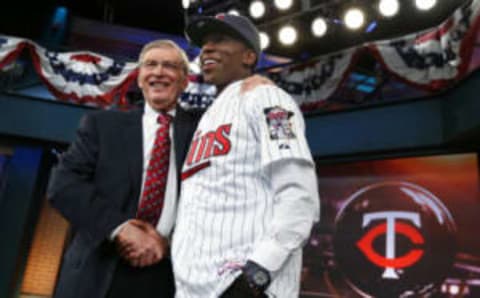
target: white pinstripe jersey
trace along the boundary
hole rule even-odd
[[[313,163],[304,135],[304,120],[296,104],[291,97],[276,86],[260,86],[240,96],[241,81],[229,85],[206,111],[199,124],[182,171],[182,187],[176,227],[173,235],[172,253],[177,292],[176,297],[218,298],[240,273],[236,265],[244,263],[254,252],[256,246],[269,231],[273,215],[274,196],[270,182],[264,172],[266,166],[275,161],[286,159],[296,159]],[[272,297],[281,297],[290,298],[298,296],[301,265],[301,249],[294,250],[276,273],[267,292]]]

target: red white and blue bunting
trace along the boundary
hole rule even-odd
[[[66,100],[78,103],[85,103],[106,106],[113,104],[116,97],[118,105],[125,105],[124,96],[130,84],[136,77],[137,63],[119,63],[107,57],[89,52],[79,52],[61,53],[49,51],[29,40],[5,36],[0,36],[0,68],[13,61],[25,47],[29,50],[36,72],[52,94],[60,100]]]
[[[212,85],[208,84],[204,84],[201,77],[197,75],[190,75],[189,78],[189,83],[185,91],[182,95],[180,99],[180,103],[183,107],[187,109],[192,108],[199,108],[203,109],[209,106],[213,101],[216,95],[216,87]]]
[[[303,110],[315,110],[331,97],[349,74],[358,52],[366,48],[371,51],[385,69],[407,84],[431,91],[437,91],[445,89],[464,77],[469,69],[472,53],[480,24],[480,0],[473,0],[470,4],[458,9],[445,21],[440,26],[418,33],[391,40],[374,42],[355,48],[345,50],[325,56],[304,64],[286,66],[281,71],[266,73],[270,78],[292,95]],[[137,75],[137,62],[119,62],[107,57],[89,52],[80,52],[60,53],[46,50],[30,40],[0,35],[0,69],[12,62],[24,48],[28,48],[36,71],[48,88],[58,99],[102,106],[116,105],[126,107],[125,94]],[[215,88],[204,84],[197,77],[191,76],[189,85],[180,100],[181,106],[200,108],[206,107],[214,100]]]
[[[23,49],[28,43],[28,41],[24,39],[4,36],[0,35],[0,69],[7,65],[16,59]]]
[[[307,64],[285,68],[280,73],[271,73],[267,75],[281,88],[288,92],[304,110],[314,110],[320,104],[331,96],[341,84],[341,82],[345,79],[352,64],[355,50],[351,49],[330,55],[322,57],[314,62]]]
[[[117,62],[107,57],[98,55],[90,52],[79,52],[61,53],[49,51],[35,44],[32,44],[32,57],[36,71],[53,94],[60,99],[65,100],[72,99],[78,103],[93,102],[103,106],[111,104],[116,94],[123,96],[127,90],[129,84],[135,79],[137,63],[123,63]]]
[[[446,88],[453,82],[465,76],[469,65],[479,25],[480,1],[473,1],[470,5],[462,7],[455,11],[453,15],[437,27],[432,29],[391,40],[376,42],[369,47],[385,68],[401,80],[414,86],[431,91],[436,91]]]

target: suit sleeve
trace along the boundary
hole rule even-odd
[[[83,117],[77,131],[77,136],[75,140],[71,145],[68,151],[64,153],[58,164],[53,170],[48,189],[47,195],[51,203],[70,223],[74,229],[89,236],[92,241],[101,241],[108,238],[111,232],[120,224],[128,219],[126,215],[121,213],[116,209],[111,207],[108,201],[97,194],[95,183],[95,175],[99,154],[99,138],[96,120],[96,114],[90,114]]]
[[[305,136],[305,127],[303,117],[296,104],[290,96],[278,88],[268,86],[258,88],[252,93],[254,105],[250,107],[250,121],[261,147],[261,155],[263,171],[266,177],[270,181],[274,197],[274,204],[273,217],[266,237],[257,244],[250,259],[272,272],[279,270],[291,253],[302,248],[309,236],[312,226],[319,218],[319,196],[314,163]]]

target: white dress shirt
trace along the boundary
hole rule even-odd
[[[177,172],[175,160],[175,151],[173,139],[173,126],[171,123],[169,133],[171,141],[169,167],[167,182],[164,200],[164,205],[156,229],[163,237],[170,237],[175,220],[177,205]],[[137,202],[140,203],[141,197],[143,192],[146,175],[151,156],[151,152],[155,141],[157,131],[161,124],[157,123],[157,120],[159,113],[152,108],[147,102],[144,109],[144,113],[142,117],[143,151],[142,184],[140,195]],[[113,240],[125,223],[121,223],[112,233],[110,239]],[[175,108],[167,112],[173,117],[175,116]]]

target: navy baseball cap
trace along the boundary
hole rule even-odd
[[[205,36],[211,33],[222,33],[242,41],[249,47],[254,50],[257,56],[257,60],[259,59],[261,50],[260,47],[260,41],[259,34],[254,24],[246,17],[227,14],[219,14],[214,17],[208,16],[199,17],[193,20],[187,25],[186,32],[187,38],[194,44],[198,46],[203,46]]]

